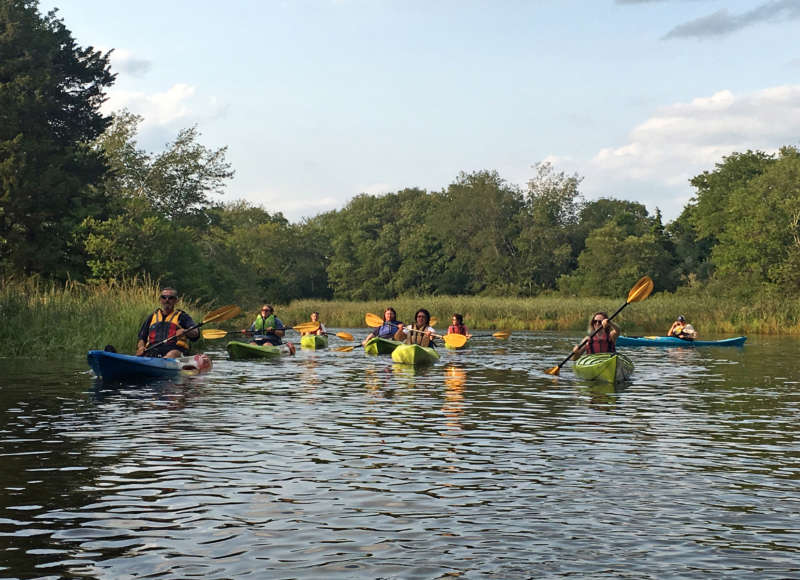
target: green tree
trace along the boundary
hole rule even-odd
[[[7,271],[19,273],[39,273],[60,278],[82,274],[83,261],[78,249],[72,246],[74,232],[85,217],[105,213],[106,199],[100,186],[106,170],[105,158],[90,145],[108,127],[109,119],[99,112],[107,88],[113,84],[114,76],[110,71],[107,53],[80,47],[54,11],[42,16],[35,0],[0,0],[0,266]]]
[[[514,243],[518,251],[516,272],[519,287],[526,295],[534,295],[543,290],[555,289],[558,278],[575,267],[577,254],[573,247],[574,232],[578,221],[578,213],[583,204],[579,188],[582,178],[576,175],[568,176],[562,172],[557,174],[549,163],[536,164],[537,175],[527,183],[524,212],[519,215],[520,232]]]
[[[725,227],[718,235],[719,240],[712,250],[712,259],[717,268],[716,276],[728,287],[738,286],[745,291],[759,291],[765,285],[781,285],[783,291],[793,295],[800,294],[797,282],[800,278],[800,181],[800,151],[793,147],[784,147],[777,158],[759,175],[748,180],[731,191],[726,206],[722,212]]]

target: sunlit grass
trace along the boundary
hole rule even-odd
[[[105,285],[89,285],[73,282],[59,285],[31,278],[0,280],[0,356],[66,354],[75,354],[112,344],[121,352],[134,352],[138,328],[144,319],[158,304],[159,285],[148,279],[133,279]],[[454,312],[463,314],[465,323],[472,331],[489,330],[566,330],[580,332],[586,329],[590,315],[599,309],[613,314],[627,298],[574,298],[549,295],[530,299],[455,296],[405,297],[387,301],[337,301],[299,300],[287,305],[276,304],[276,314],[288,325],[307,322],[312,311],[319,311],[323,322],[330,327],[364,328],[366,335],[365,313],[381,316],[385,307],[394,306],[401,321],[410,321],[418,308],[427,308],[438,321],[436,328],[444,332]],[[655,293],[645,300],[628,305],[616,318],[625,335],[663,335],[677,315],[682,314],[695,326],[701,337],[715,337],[760,334],[800,334],[800,300],[764,297],[752,302],[738,303],[709,294],[685,292],[676,294]],[[214,326],[230,330],[242,328],[254,319],[260,304],[242,305],[244,313],[235,319]],[[222,304],[200,304],[184,296],[178,305],[200,323],[204,315]],[[287,338],[297,337],[289,331]]]

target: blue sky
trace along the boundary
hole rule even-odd
[[[586,198],[612,197],[644,203],[651,212],[660,207],[666,222],[676,218],[694,193],[687,180],[732,152],[758,149],[771,152],[782,146],[800,144],[800,0],[661,0],[397,1],[367,0],[272,1],[140,0],[52,0],[39,3],[42,12],[55,8],[80,45],[114,50],[111,67],[119,74],[106,104],[109,111],[126,108],[145,117],[140,132],[140,147],[156,153],[182,129],[196,125],[207,148],[228,147],[227,158],[237,173],[221,200],[243,199],[295,221],[342,206],[359,193],[381,194],[412,186],[438,192],[454,181],[460,171],[497,170],[503,179],[523,187],[536,174],[534,164],[548,160],[556,170],[583,177],[581,191]]]

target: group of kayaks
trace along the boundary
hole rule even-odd
[[[96,375],[106,381],[114,381],[132,379],[148,379],[162,377],[173,377],[183,374],[195,374],[203,370],[201,355],[176,359],[134,356],[101,350],[90,350],[87,356],[88,363]],[[596,380],[614,383],[629,380],[635,366],[626,354],[616,353],[585,354],[574,363],[574,373],[585,380]],[[393,362],[417,366],[435,363],[440,357],[436,349],[389,339],[374,337],[364,345],[364,353],[372,355],[391,355]],[[673,337],[661,336],[631,337],[621,336],[616,341],[617,346],[624,347],[652,346],[675,347],[726,346],[742,346],[746,340],[744,336],[714,341],[689,341]],[[234,360],[269,358],[278,356],[286,351],[286,345],[276,346],[266,344],[259,346],[248,342],[230,341],[227,346],[229,357]],[[301,337],[301,347],[308,349],[322,349],[328,346],[327,335],[307,334]]]
[[[573,368],[576,375],[587,380],[597,380],[612,383],[628,381],[633,372],[634,365],[631,359],[623,353],[610,353],[587,354],[575,361]],[[675,337],[663,336],[629,337],[621,336],[616,340],[616,346],[621,347],[694,347],[717,346],[743,346],[746,340],[744,336],[726,339],[709,341],[693,340],[686,340]]]

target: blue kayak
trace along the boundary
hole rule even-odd
[[[616,342],[616,346],[625,346],[629,347],[642,346],[683,347],[716,346],[742,346],[747,339],[743,336],[719,340],[703,341],[705,340],[686,340],[675,337],[663,336],[629,337],[625,336],[619,336]]]
[[[98,350],[89,350],[87,357],[88,363],[96,375],[106,381],[129,380],[177,376],[181,371],[184,365],[177,359],[173,359],[150,357],[142,357]]]

